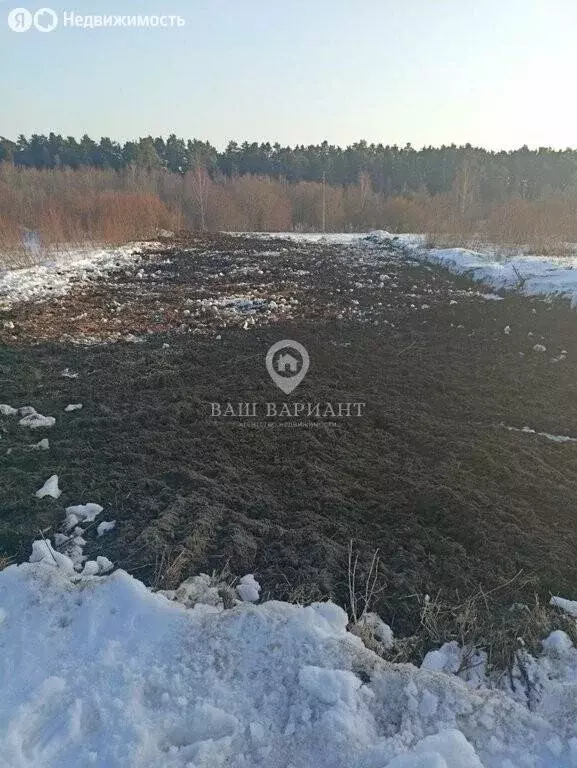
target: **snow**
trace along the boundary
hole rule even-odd
[[[573,601],[562,598],[557,596],[553,596],[550,601],[550,604],[559,608],[572,617],[577,619],[577,601]]]
[[[117,248],[73,248],[66,251],[52,252],[44,262],[31,267],[0,271],[0,310],[5,310],[20,302],[29,301],[41,301],[68,293],[73,284],[98,278],[111,271],[131,264],[139,260],[146,248],[155,247],[153,243],[127,245]]]
[[[461,768],[484,768],[473,748],[459,731],[451,729],[435,735],[426,737],[420,741],[408,756],[401,756],[389,763],[388,768],[450,768],[457,765]]]
[[[20,413],[25,412],[23,416],[19,421],[19,425],[30,429],[49,428],[53,427],[57,420],[51,416],[44,416],[38,413],[31,406],[20,409]]]
[[[116,521],[102,521],[97,527],[97,534],[99,537],[110,531],[114,529],[116,525]]]
[[[86,562],[82,571],[82,576],[94,576],[100,574],[104,574],[113,569],[113,563],[105,557],[100,556],[94,561],[88,561]]]
[[[504,425],[500,425],[509,431],[520,432],[522,433],[536,435],[557,443],[577,443],[577,438],[564,435],[559,435],[543,432],[539,432],[527,426],[520,428]]]
[[[32,548],[32,552],[30,559],[30,563],[48,563],[49,565],[53,564],[67,574],[74,574],[74,566],[72,560],[54,549],[50,541],[44,539],[33,541]]]
[[[389,625],[386,624],[376,613],[370,612],[363,613],[358,622],[358,625],[362,627],[366,627],[377,641],[386,649],[392,648],[394,640],[393,633]]]
[[[104,556],[97,556],[96,561],[99,568],[99,573],[106,573],[112,570],[114,566],[112,562],[108,558]]]
[[[65,412],[71,412],[75,411],[80,410],[84,407],[82,403],[77,403],[75,404],[71,404],[67,405],[64,409]]]
[[[94,503],[88,503],[83,505],[75,505],[67,507],[65,511],[66,519],[65,524],[65,528],[69,530],[81,522],[93,522],[98,515],[103,511],[103,507],[101,505]]]
[[[547,640],[549,679],[543,676],[544,696],[534,712],[501,690],[476,689],[457,677],[408,665],[387,663],[366,649],[357,636],[347,632],[346,612],[329,602],[305,607],[273,601],[256,605],[242,601],[231,609],[197,603],[192,609],[152,591],[121,570],[103,575],[113,565],[103,557],[85,564],[82,573],[77,573],[71,560],[43,540],[34,542],[31,562],[0,571],[0,722],[1,764],[15,768],[75,768],[92,765],[113,768],[191,767],[296,768],[568,768],[577,750],[574,702],[577,696],[577,653],[566,635],[555,633]],[[564,680],[553,679],[554,663],[566,669]]]
[[[255,603],[258,602],[261,588],[259,583],[255,580],[254,575],[250,574],[241,578],[239,583],[236,588],[237,594],[242,601]]]
[[[386,232],[374,232],[367,235],[357,236],[357,241],[351,241],[349,236],[337,236],[337,242],[344,244],[365,244],[369,247],[392,244],[403,248],[408,256],[423,261],[438,264],[457,274],[464,274],[479,282],[498,290],[516,290],[527,296],[555,296],[569,298],[573,307],[577,307],[577,255],[562,257],[554,257],[524,254],[521,249],[505,257],[499,255],[498,249],[488,244],[481,252],[463,248],[426,248],[424,235],[407,234],[393,235]],[[483,294],[484,298],[498,300],[504,298],[495,294]]]
[[[0,404],[0,415],[5,416],[12,416],[17,414],[18,410],[7,404]]]
[[[45,438],[34,444],[33,448],[37,449],[38,450],[45,451],[49,450],[50,446],[49,441],[47,438]]]
[[[49,496],[55,499],[58,499],[62,493],[58,486],[58,482],[59,480],[58,475],[53,475],[47,479],[43,486],[35,494],[37,498],[41,499],[47,496]]]

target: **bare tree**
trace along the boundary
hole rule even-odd
[[[192,174],[192,187],[195,200],[198,207],[200,218],[200,225],[201,231],[206,231],[206,212],[208,192],[209,182],[209,176],[205,168],[198,162]]]

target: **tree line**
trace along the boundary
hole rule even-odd
[[[148,171],[165,170],[182,176],[201,168],[215,181],[249,175],[270,178],[290,183],[326,181],[331,187],[346,187],[368,182],[374,192],[385,197],[424,195],[452,195],[462,212],[475,203],[497,204],[512,199],[532,201],[558,196],[577,200],[577,149],[554,150],[546,147],[532,150],[525,146],[511,151],[490,151],[469,145],[414,148],[409,144],[403,147],[369,143],[361,140],[344,148],[325,142],[315,145],[289,147],[268,143],[231,142],[221,153],[208,142],[193,139],[185,140],[173,134],[166,138],[149,136],[121,143],[104,136],[97,141],[86,135],[79,139],[52,133],[45,135],[19,136],[16,141],[0,137],[0,161],[24,168],[44,169],[87,168],[118,171],[134,168]]]

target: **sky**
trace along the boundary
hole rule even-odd
[[[520,146],[577,147],[577,103],[575,88],[577,65],[577,4],[576,0],[250,0],[70,0],[47,0],[60,17],[58,27],[47,34],[34,29],[17,33],[8,28],[7,17],[18,2],[0,0],[0,134],[14,139],[18,134],[53,132],[76,136],[107,136],[121,141],[144,135],[170,135],[207,140],[221,149],[229,140],[268,141],[291,145],[328,142],[345,146],[364,137],[367,141],[416,146],[467,143],[492,149],[510,149]],[[149,29],[124,27],[91,29],[62,26],[64,11],[82,15],[180,15],[186,22],[183,27]],[[34,13],[43,6],[23,0],[24,7]]]

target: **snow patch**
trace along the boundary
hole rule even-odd
[[[20,414],[24,417],[19,420],[19,425],[30,429],[49,428],[53,427],[56,422],[56,418],[49,416],[44,416],[36,412],[34,408],[30,406],[20,409]]]
[[[258,602],[260,595],[261,588],[259,583],[255,580],[254,575],[249,574],[242,577],[236,588],[237,594],[242,601],[254,603]]]
[[[134,263],[139,260],[145,249],[153,247],[152,244],[134,244],[112,249],[71,249],[67,252],[59,251],[52,253],[45,262],[32,267],[7,270],[0,273],[0,310],[5,310],[20,302],[31,301],[42,301],[68,293],[73,284],[97,279],[111,271]]]
[[[57,475],[52,475],[44,484],[35,494],[37,498],[41,499],[47,496],[57,499],[61,496],[62,491],[59,489],[58,484],[59,479]]]
[[[99,537],[110,531],[114,529],[116,525],[116,521],[102,521],[97,527],[97,534]]]
[[[65,527],[68,530],[76,526],[81,522],[93,522],[98,515],[103,511],[103,507],[98,504],[93,503],[89,503],[84,505],[75,505],[67,507],[65,511],[66,516]]]

